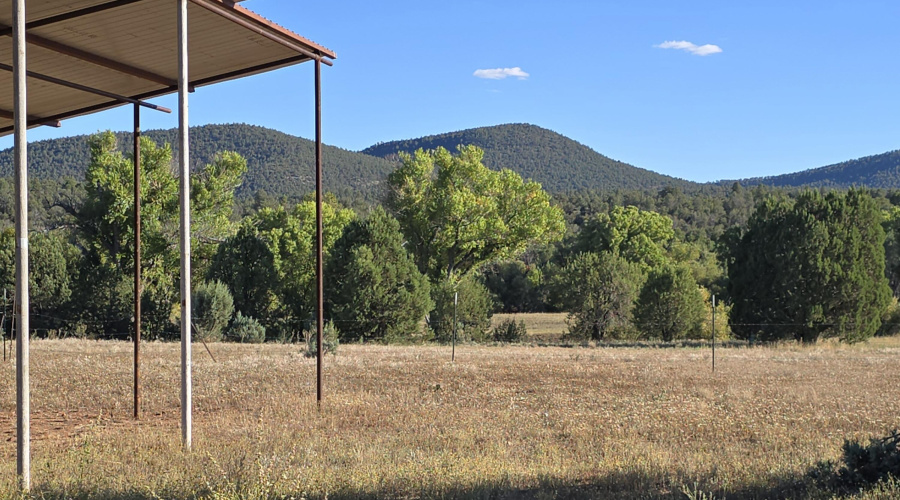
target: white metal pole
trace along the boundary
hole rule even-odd
[[[17,379],[17,473],[23,490],[29,490],[31,482],[30,465],[30,400],[29,359],[29,288],[28,223],[27,143],[26,133],[27,125],[25,11],[25,0],[14,0],[13,5],[13,22],[14,110],[15,188],[17,197],[15,226],[16,240],[16,287],[17,309],[15,313],[18,317],[16,381]]]
[[[178,0],[178,84],[179,106],[179,148],[180,194],[181,292],[182,305],[181,314],[181,342],[182,386],[181,390],[183,443],[186,450],[191,450],[192,422],[191,316],[191,288],[190,257],[191,253],[190,226],[190,175],[188,113],[188,88],[189,82],[188,61],[187,0]]]

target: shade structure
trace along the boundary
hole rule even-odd
[[[15,133],[16,245],[16,319],[20,332],[29,332],[28,194],[26,131],[30,126],[58,125],[61,120],[131,103],[135,106],[135,138],[139,132],[139,106],[160,108],[144,100],[178,91],[178,148],[181,264],[182,408],[183,442],[188,450],[191,445],[191,320],[188,95],[193,88],[255,74],[311,60],[315,60],[315,91],[317,218],[321,220],[321,117],[320,68],[336,57],[334,53],[237,5],[235,0],[0,0],[0,47],[0,135]],[[30,489],[30,419],[29,334],[16,335],[17,355],[17,472],[24,490]],[[322,224],[317,225],[317,270],[319,362],[317,399],[321,401],[322,327]],[[138,346],[140,337],[139,304],[135,310],[135,417],[139,415]],[[140,265],[139,240],[135,245],[135,301],[140,297]],[[135,233],[139,235],[139,189],[135,190]],[[135,187],[139,179],[135,168]]]
[[[177,92],[177,28],[176,11],[171,0],[28,0],[26,13],[28,52],[28,126],[45,124],[122,105],[125,101],[47,80],[58,80],[128,98],[144,99]],[[230,1],[222,0],[190,0],[188,4],[189,60],[189,79],[191,87],[198,87],[267,71],[315,59],[334,59],[333,52]],[[11,0],[0,0],[0,90],[0,136],[12,133],[13,82],[10,64],[12,59]]]

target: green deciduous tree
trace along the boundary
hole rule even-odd
[[[884,252],[884,231],[881,224],[881,212],[870,196],[859,190],[851,190],[846,193],[829,193],[825,195],[815,191],[805,191],[795,201],[770,199],[758,206],[743,235],[730,237],[723,256],[728,268],[730,293],[733,302],[732,317],[734,332],[743,337],[754,336],[763,340],[791,338],[811,343],[822,337],[837,337],[850,342],[867,339],[878,329],[883,314],[890,301],[890,292],[885,275]]]
[[[557,277],[554,288],[561,304],[565,310],[569,312],[568,322],[570,335],[577,338],[600,340],[614,338],[626,338],[633,335],[632,310],[644,279],[640,266],[610,252],[584,253],[576,255]]]
[[[642,288],[635,306],[634,315],[635,324],[645,338],[660,339],[667,341],[685,338],[699,338],[702,334],[702,327],[705,316],[704,298],[688,267],[683,265],[665,265],[652,270]]]
[[[433,281],[458,279],[486,262],[514,257],[530,245],[558,240],[566,228],[561,210],[551,205],[549,197],[537,182],[525,181],[512,170],[491,171],[481,163],[483,152],[477,148],[460,146],[456,156],[442,148],[432,151],[417,151],[413,156],[401,154],[402,165],[389,176],[387,204],[399,221],[409,247],[421,271],[428,274]]]
[[[639,265],[646,271],[668,262],[667,247],[674,237],[673,223],[669,217],[655,212],[639,209],[633,206],[616,206],[607,213],[601,213],[586,222],[576,241],[576,250],[590,252],[609,251]]]
[[[131,330],[133,287],[128,284],[134,268],[133,255],[134,244],[133,159],[118,151],[114,133],[106,132],[91,137],[89,141],[91,160],[85,176],[85,195],[77,204],[57,203],[74,219],[76,244],[82,249],[82,270],[77,292],[83,301],[79,314],[91,333],[122,336]],[[168,144],[161,147],[146,137],[141,138],[142,257],[143,292],[142,297],[145,330],[149,336],[164,336],[174,330],[170,320],[178,302],[179,286],[179,252],[177,242],[179,223],[178,179],[172,169],[172,151]],[[223,152],[191,179],[192,207],[192,231],[195,254],[194,269],[197,276],[202,274],[206,257],[211,253],[210,245],[231,232],[230,216],[234,191],[247,167],[237,154]]]
[[[403,246],[403,239],[398,222],[378,206],[366,219],[353,221],[349,224],[331,252],[326,273],[328,277],[326,294],[332,306],[332,316],[339,329],[342,338],[349,340],[402,340],[411,338],[420,328],[419,324],[432,306],[429,282],[416,266],[412,258]]]
[[[220,245],[210,267],[209,278],[220,280],[227,285],[234,298],[235,308],[246,316],[252,316],[262,322],[271,338],[299,335],[303,328],[303,323],[311,318],[315,310],[315,204],[311,201],[304,201],[290,210],[283,208],[265,208],[243,221],[238,232]],[[352,210],[342,208],[333,201],[323,204],[324,246],[326,254],[348,224],[355,216]]]

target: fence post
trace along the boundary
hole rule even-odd
[[[458,322],[457,318],[458,300],[458,292],[459,291],[455,292],[454,301],[453,327],[452,348],[452,352],[451,361],[455,363],[455,347],[457,339],[457,334]]]
[[[714,294],[712,296],[712,371],[715,372],[715,357],[716,335],[716,321],[715,323],[716,315],[716,298]]]

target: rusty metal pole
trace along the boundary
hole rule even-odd
[[[133,161],[134,169],[134,226],[135,236],[134,259],[135,266],[134,273],[134,358],[133,362],[134,378],[133,396],[134,418],[139,420],[141,403],[140,394],[140,351],[141,329],[141,199],[140,191],[141,187],[140,180],[141,156],[140,140],[141,136],[140,117],[140,105],[134,104],[134,120],[133,139],[134,157]]]
[[[317,316],[317,403],[320,408],[323,398],[323,359],[324,299],[323,254],[322,186],[322,138],[321,115],[321,60],[315,60],[315,123],[316,145],[316,171],[315,176],[316,188],[316,258]]]
[[[16,268],[16,310],[18,332],[16,336],[17,424],[17,473],[22,491],[30,491],[31,481],[30,411],[29,286],[28,191],[27,174],[27,85],[25,0],[13,0],[12,5],[13,31],[13,67],[15,180],[16,202],[15,232],[16,242],[15,250]]]

